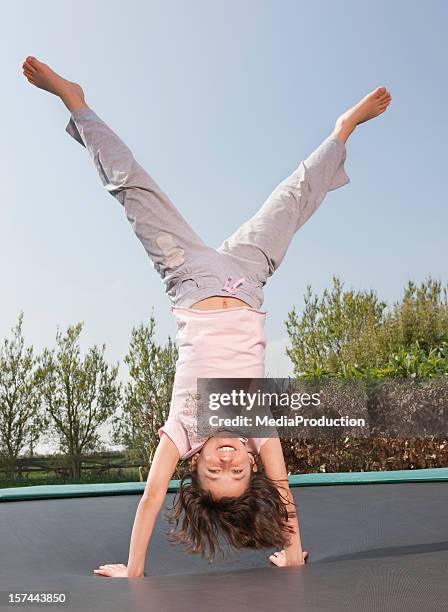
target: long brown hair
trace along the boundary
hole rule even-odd
[[[210,492],[201,488],[196,470],[191,468],[181,479],[178,492],[167,514],[167,520],[173,526],[168,535],[170,542],[183,545],[188,553],[201,554],[211,561],[218,553],[223,554],[222,541],[230,547],[235,549],[250,548],[256,549],[276,547],[282,549],[288,545],[293,528],[288,524],[288,519],[296,514],[287,511],[286,504],[289,500],[279,490],[275,483],[264,474],[262,466],[258,464],[258,472],[252,472],[247,490],[240,496],[214,499]]]

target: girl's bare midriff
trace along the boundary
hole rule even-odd
[[[229,308],[246,307],[250,307],[250,305],[239,299],[232,297],[216,296],[212,296],[199,301],[190,307],[193,309],[200,310],[217,310]]]

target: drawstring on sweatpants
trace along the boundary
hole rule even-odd
[[[232,285],[230,284],[233,278],[229,276],[226,281],[223,287],[222,288],[223,291],[226,291],[233,295],[237,293],[237,288],[244,282],[245,278],[241,278]]]

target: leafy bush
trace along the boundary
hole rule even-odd
[[[418,287],[410,281],[404,293],[403,299],[390,308],[372,291],[344,291],[342,282],[334,276],[332,289],[324,291],[322,297],[312,293],[311,286],[306,289],[304,313],[299,317],[295,308],[289,312],[286,324],[291,346],[286,351],[292,361],[295,376],[320,377],[412,377],[431,378],[448,374],[448,288],[430,278]]]

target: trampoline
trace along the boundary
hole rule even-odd
[[[107,485],[73,485],[0,490],[0,591],[37,591],[66,592],[70,601],[66,606],[5,605],[5,595],[1,610],[46,609],[121,612],[125,610],[171,611],[272,610],[311,612],[366,611],[448,611],[448,468],[397,472],[303,475],[290,478],[299,512],[304,547],[310,551],[310,563],[301,568],[275,568],[268,563],[269,550],[236,552],[211,564],[200,557],[185,554],[181,548],[170,545],[166,538],[167,525],[160,515],[149,546],[144,579],[114,579],[92,575],[92,570],[103,563],[126,563],[134,514],[145,483],[127,483]],[[177,484],[173,482],[167,497],[171,498]]]

